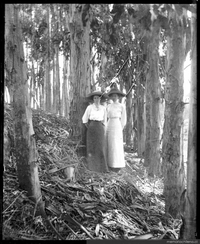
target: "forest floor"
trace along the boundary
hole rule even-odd
[[[16,170],[16,162],[14,154],[13,139],[13,122],[11,114],[11,108],[6,105],[4,115],[4,120],[8,130],[9,146],[10,152],[6,157],[10,158],[4,163],[3,184],[3,209],[2,213],[3,219],[3,239],[24,240],[52,240],[61,239],[65,240],[102,239],[174,239],[178,239],[181,225],[181,220],[173,218],[164,212],[163,179],[148,177],[145,167],[143,165],[143,160],[139,158],[131,151],[125,150],[126,167],[118,173],[95,173],[87,170],[84,157],[79,156],[78,149],[78,145],[69,139],[69,133],[70,127],[65,118],[63,118],[37,110],[33,110],[33,123],[38,153],[38,165],[40,182],[43,200],[45,203],[45,210],[50,221],[57,231],[54,232],[46,226],[41,216],[35,216],[35,204],[28,199],[26,192],[18,188]],[[75,168],[75,179],[69,181],[66,174],[66,167],[71,165]]]

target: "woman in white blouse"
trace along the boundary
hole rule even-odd
[[[112,88],[108,94],[109,98],[111,98],[113,102],[107,106],[107,116],[108,118],[106,134],[107,150],[107,161],[109,168],[113,171],[118,172],[121,168],[125,167],[124,151],[123,142],[123,131],[124,127],[126,124],[127,118],[125,105],[119,102],[119,98],[125,96],[125,94],[123,93],[115,87],[113,88]]]
[[[96,91],[89,94],[87,97],[93,101],[93,104],[88,105],[82,118],[82,120],[83,124],[87,127],[86,138],[87,163],[88,165],[89,170],[90,170],[98,172],[109,172],[108,167],[106,161],[106,149],[105,132],[105,128],[107,120],[107,116],[106,107],[100,104],[100,101],[102,96],[102,92],[98,91]]]

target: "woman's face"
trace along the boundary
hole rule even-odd
[[[95,96],[97,95],[93,96],[93,99],[94,103],[98,104],[99,102],[100,104],[100,96]]]
[[[111,94],[110,98],[115,102],[119,99],[119,96],[116,94]]]

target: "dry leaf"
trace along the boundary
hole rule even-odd
[[[95,235],[98,236],[99,236],[100,225],[98,224],[97,223],[95,230]]]

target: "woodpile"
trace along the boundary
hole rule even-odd
[[[35,215],[35,205],[27,198],[26,193],[18,188],[18,182],[16,172],[16,163],[13,145],[12,109],[8,105],[5,106],[4,119],[7,126],[7,132],[5,140],[8,145],[9,155],[4,165],[3,182],[3,239],[24,240],[52,240],[61,239],[65,240],[96,239],[178,239],[181,221],[165,214],[164,211],[164,200],[162,194],[163,187],[162,179],[148,179],[142,160],[135,158],[132,153],[126,153],[126,168],[117,173],[105,173],[107,174],[95,173],[87,170],[85,159],[77,154],[78,142],[74,142],[69,138],[70,126],[65,118],[60,117],[37,110],[33,110],[33,123],[38,153],[38,161],[39,175],[45,209],[48,217],[59,235],[57,235],[47,228],[41,217]]]

